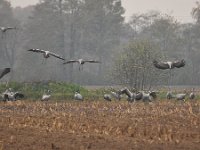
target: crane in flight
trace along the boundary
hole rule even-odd
[[[4,33],[9,30],[18,29],[15,27],[2,27],[1,25],[0,29],[2,33]]]
[[[0,69],[0,79],[4,77],[2,76],[4,76],[10,72],[11,70],[11,68],[3,68],[5,69]]]
[[[57,54],[46,50],[36,49],[29,49],[28,51],[39,53],[42,53],[44,58],[46,59],[50,57],[51,56],[55,57],[62,60],[66,60],[64,58]]]
[[[181,60],[173,61],[159,62],[155,60],[153,62],[154,66],[159,69],[166,70],[164,69],[169,69],[180,68],[185,66],[185,60],[183,59]]]
[[[102,63],[100,61],[94,60],[86,60],[82,59],[78,59],[76,60],[70,60],[66,62],[62,63],[64,64],[77,63],[79,64],[79,71],[82,70],[83,70],[83,65],[86,63]]]
[[[181,68],[185,66],[185,60],[183,59],[179,60],[173,61],[163,61],[159,62],[155,60],[153,61],[153,65],[158,69],[165,70],[169,69],[170,71],[169,79],[168,83],[169,89],[170,91],[170,86],[171,74],[171,70],[175,68]]]

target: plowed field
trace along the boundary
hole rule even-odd
[[[184,102],[170,101],[158,101],[151,103],[146,103],[140,102],[136,103],[120,102],[89,101],[81,102],[39,102],[18,101],[14,102],[0,102],[0,150],[49,150],[53,149],[58,150],[84,150],[88,149],[95,150],[111,150],[152,149],[181,149],[179,150],[187,149],[196,150],[200,149],[200,101]]]

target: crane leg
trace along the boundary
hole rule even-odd
[[[171,77],[172,79],[171,68],[169,73],[169,77],[168,86],[170,92],[171,90]]]

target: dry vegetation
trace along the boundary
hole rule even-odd
[[[161,149],[200,149],[200,101],[186,102],[175,102],[163,101],[151,103],[144,103],[110,102],[99,101],[95,102],[91,101],[83,102],[48,102],[44,103],[40,102],[32,102],[19,101],[11,103],[0,103],[0,150],[18,149],[22,150],[33,149],[70,149],[74,150],[81,149]]]

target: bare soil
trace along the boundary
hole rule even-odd
[[[147,103],[109,102],[104,102],[103,100],[95,102],[94,101],[80,102],[36,102],[20,101],[14,102],[0,103],[0,150],[75,150],[85,150],[89,149],[94,150],[120,150],[124,149],[129,150],[158,149],[162,150],[164,149],[171,150],[178,149],[182,150],[187,149],[196,150],[200,149],[200,101],[185,102],[167,101],[158,101],[151,103]]]

